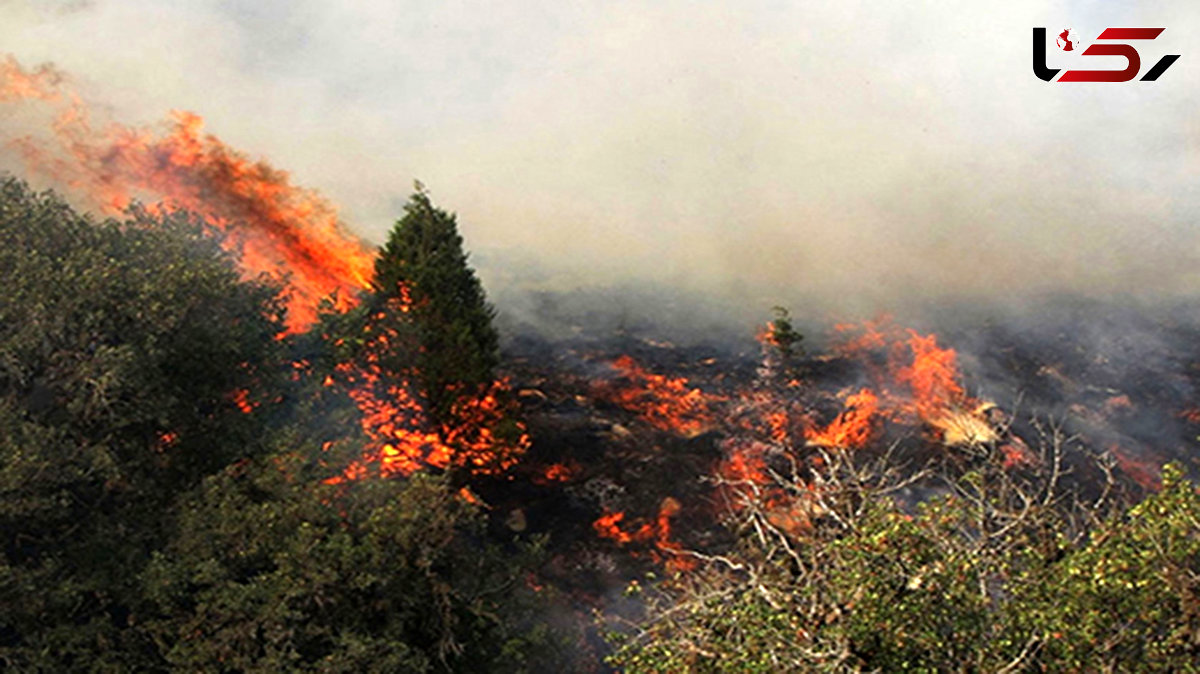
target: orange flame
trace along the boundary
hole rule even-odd
[[[545,467],[538,473],[533,476],[534,483],[544,486],[554,484],[558,484],[570,482],[576,478],[580,471],[580,466],[573,461],[569,463],[555,463]]]
[[[1161,489],[1162,483],[1160,463],[1126,450],[1118,444],[1114,443],[1109,446],[1109,451],[1116,460],[1119,468],[1124,474],[1129,476],[1144,489],[1150,492],[1155,492]]]
[[[806,429],[805,434],[806,438],[811,444],[828,447],[859,448],[866,446],[872,438],[878,419],[879,397],[869,389],[864,388],[846,398],[844,410],[827,426],[822,429]]]
[[[1200,424],[1200,407],[1194,406],[1190,406],[1180,411],[1177,416],[1183,419],[1188,423],[1193,424]]]
[[[65,76],[48,64],[43,64],[31,72],[23,69],[12,55],[8,55],[0,64],[0,102],[32,99],[52,101],[62,98],[57,90]]]
[[[891,317],[886,315],[873,320],[868,320],[861,323],[843,323],[835,324],[833,329],[842,337],[841,341],[834,345],[834,352],[844,356],[855,356],[871,351],[884,349],[890,340],[887,333],[895,331],[891,324]]]
[[[957,355],[953,349],[938,347],[936,335],[923,336],[910,329],[907,345],[911,350],[913,358],[911,365],[897,367],[894,374],[896,381],[908,385],[911,389],[915,408],[921,418],[927,421],[941,417],[950,407],[962,403],[965,399],[964,391],[958,382]]]
[[[714,422],[712,407],[722,397],[705,393],[697,388],[690,388],[687,379],[683,377],[669,377],[648,372],[629,356],[622,356],[612,363],[626,382],[627,386],[605,390],[601,393],[622,408],[638,413],[641,418],[660,430],[672,431],[686,437],[698,435],[710,429]]]
[[[657,563],[663,563],[670,571],[681,572],[693,569],[697,564],[695,559],[684,554],[684,549],[680,543],[671,539],[671,520],[681,512],[683,506],[673,497],[665,497],[660,504],[658,515],[653,521],[644,522],[631,532],[625,530],[620,526],[626,517],[624,511],[606,512],[593,523],[593,528],[600,537],[612,540],[621,546],[637,543],[653,543],[654,549],[649,551],[648,557]]]
[[[357,304],[357,292],[370,287],[375,253],[344,228],[333,205],[317,192],[293,185],[287,173],[261,161],[254,161],[204,130],[201,116],[176,110],[164,126],[152,129],[110,124],[101,130],[93,127],[89,110],[80,97],[65,87],[66,77],[48,65],[28,72],[11,57],[0,63],[0,101],[37,101],[48,104],[55,115],[52,139],[19,138],[8,143],[20,150],[31,169],[64,184],[109,214],[122,212],[137,198],[151,197],[160,201],[154,210],[186,209],[223,232],[227,247],[238,250],[243,273],[250,278],[265,273],[286,282],[289,332],[302,332],[315,322],[320,301],[330,298],[338,311]],[[369,440],[368,454],[333,481],[363,477],[371,472],[366,464],[377,463],[381,475],[407,475],[423,467],[467,466],[474,472],[498,471],[510,467],[529,442],[523,431],[515,442],[498,442],[491,431],[505,415],[497,397],[504,387],[502,381],[477,396],[464,396],[454,416],[465,421],[452,428],[432,428],[410,375],[383,372],[377,360],[395,334],[372,334],[366,363],[344,363],[324,383],[344,385],[362,413],[362,426]],[[235,391],[231,400],[245,413],[255,409],[248,391]],[[412,303],[402,287],[394,310],[407,313]]]
[[[625,519],[625,513],[620,511],[603,514],[593,524],[593,528],[600,537],[612,540],[622,545],[632,542],[633,536],[622,530],[619,525]]]
[[[338,308],[347,309],[355,300],[355,292],[370,285],[374,253],[342,226],[335,207],[315,191],[292,185],[288,174],[262,161],[253,161],[212,134],[202,134],[203,118],[193,113],[176,111],[161,131],[111,124],[101,131],[92,127],[89,111],[79,97],[63,88],[65,77],[47,65],[27,72],[11,56],[0,65],[0,101],[41,101],[55,105],[54,143],[24,137],[9,142],[22,153],[30,169],[64,184],[112,215],[123,211],[138,197],[161,200],[161,208],[190,210],[226,233],[228,247],[240,250],[243,269],[248,278],[264,273],[286,280],[289,293],[288,329],[297,333],[314,322],[319,301],[335,295]]]
[[[841,437],[845,442],[862,438],[870,420],[865,417],[879,413],[900,421],[916,417],[944,443],[954,445],[995,441],[999,435],[981,412],[989,405],[965,395],[955,349],[939,346],[936,335],[923,335],[913,330],[902,331],[884,318],[857,326],[842,324],[834,328],[846,338],[835,350],[843,356],[861,359],[872,371],[881,391],[879,395],[863,390],[876,401],[868,404],[865,398],[847,399],[847,410],[832,423],[829,429],[844,430],[846,422],[855,421],[853,434]],[[885,372],[878,368],[876,355],[885,349],[889,352]],[[817,430],[812,437],[831,441],[835,435]],[[869,415],[860,412],[859,407],[869,410]]]
[[[521,423],[511,422],[518,432],[515,440],[497,438],[493,430],[505,419],[507,411],[501,402],[508,390],[507,381],[496,381],[486,390],[461,396],[450,416],[458,421],[451,425],[435,425],[429,417],[415,383],[414,372],[386,372],[381,362],[403,339],[386,321],[388,313],[405,314],[412,306],[407,294],[402,292],[366,327],[363,355],[359,362],[338,364],[335,375],[325,379],[325,386],[343,385],[362,413],[361,427],[368,440],[365,456],[330,482],[361,478],[370,474],[369,465],[375,464],[381,476],[409,475],[425,467],[441,469],[463,468],[474,474],[497,474],[512,468],[531,443]]]
[[[257,403],[250,400],[250,391],[246,389],[238,389],[232,394],[231,398],[234,403],[243,414],[251,414],[257,406]]]

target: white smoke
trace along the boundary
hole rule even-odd
[[[480,2],[341,3],[307,2],[0,2],[0,45],[27,66],[50,60],[75,77],[85,93],[125,123],[150,123],[174,108],[195,110],[228,142],[294,171],[297,182],[319,188],[344,207],[347,220],[369,239],[381,240],[418,176],[440,204],[456,212],[486,284],[500,294],[522,285],[555,288],[656,283],[761,312],[775,303],[821,304],[832,310],[877,310],[911,298],[1017,298],[1057,291],[1170,296],[1193,292],[1197,279],[1197,86],[1200,9],[1184,1],[1127,6],[1090,2],[943,3],[683,2],[484,3]],[[1164,52],[1183,56],[1157,83],[1048,85],[1032,75],[1030,41],[1033,26],[1073,30],[1085,40],[1109,26],[1166,26],[1164,36],[1143,48],[1145,68]]]

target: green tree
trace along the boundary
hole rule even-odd
[[[435,207],[420,184],[405,208],[405,216],[396,223],[376,263],[373,294],[370,303],[375,315],[392,324],[406,324],[405,334],[414,348],[394,351],[396,359],[388,370],[416,372],[430,414],[435,422],[445,425],[453,424],[455,404],[462,398],[477,395],[494,381],[494,368],[498,363],[498,336],[493,326],[494,310],[487,302],[482,286],[469,264],[454,215]]]
[[[238,458],[261,452],[261,419],[268,414],[280,382],[282,310],[275,286],[241,280],[230,255],[202,224],[183,216],[154,217],[135,211],[126,222],[96,221],[79,215],[52,194],[35,194],[16,179],[0,179],[0,264],[5,292],[0,295],[0,661],[19,669],[136,669],[154,662],[153,645],[131,628],[140,614],[136,575],[171,532],[172,522],[163,516],[176,496]]]
[[[320,484],[321,467],[306,456],[320,456],[310,449],[228,468],[181,501],[179,535],[155,559],[144,578],[146,591],[157,611],[146,627],[175,671],[316,672],[553,671],[556,637],[538,617],[540,600],[524,581],[539,553],[536,545],[512,543],[502,546],[487,543],[478,509],[461,498],[443,477],[418,474],[407,480],[369,478],[336,485]]]
[[[803,348],[800,344],[803,339],[803,335],[794,329],[789,311],[785,307],[777,306],[772,308],[776,318],[768,323],[767,338],[770,344],[776,347],[785,363],[789,363],[796,357],[803,354]]]

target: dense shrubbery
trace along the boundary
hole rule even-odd
[[[730,525],[741,532],[741,546],[696,574],[660,585],[647,599],[647,617],[613,635],[619,647],[612,661],[635,672],[925,671],[1198,671],[1200,659],[1200,494],[1174,465],[1164,471],[1162,490],[1128,511],[1114,506],[1107,491],[1087,497],[1062,485],[1060,437],[1038,465],[1019,469],[1005,465],[1001,452],[976,446],[982,456],[958,458],[921,471],[898,472],[891,457],[880,460],[842,452],[827,453],[805,481],[780,477],[780,485],[816,499],[821,516],[812,528],[801,532],[783,526],[752,500],[730,516]],[[906,486],[931,480],[945,493],[912,508],[892,501]]]
[[[536,545],[510,542],[502,550],[482,536],[480,513],[440,476],[405,480],[366,479],[342,486],[323,482],[363,450],[355,408],[347,398],[320,386],[322,362],[304,372],[290,365],[311,342],[279,338],[284,327],[277,286],[266,280],[243,281],[216,233],[187,218],[134,212],[123,222],[81,217],[52,195],[31,193],[21,182],[0,181],[0,261],[5,291],[0,297],[0,666],[17,671],[518,671],[548,667],[550,636],[539,624],[524,580],[537,554]]]

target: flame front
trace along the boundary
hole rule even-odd
[[[353,305],[358,291],[369,287],[375,253],[344,228],[333,205],[315,191],[293,185],[288,174],[262,161],[254,161],[203,130],[203,118],[193,113],[176,111],[160,129],[135,128],[113,123],[100,130],[92,126],[90,112],[79,96],[64,87],[67,78],[47,65],[27,72],[11,56],[0,64],[0,102],[36,101],[51,106],[54,116],[52,141],[26,136],[7,141],[23,155],[30,170],[59,182],[109,215],[123,212],[136,198],[160,202],[156,208],[188,210],[225,232],[227,245],[240,250],[242,267],[248,278],[264,273],[285,281],[288,291],[288,330],[297,333],[313,323],[320,300],[332,297],[339,310]]]
[[[704,432],[712,427],[714,421],[712,406],[722,398],[689,386],[687,378],[681,377],[670,377],[649,372],[638,364],[632,357],[625,355],[611,363],[625,382],[622,386],[603,388],[601,395],[620,407],[637,412],[642,419],[658,429],[675,432],[686,437],[694,436]]]
[[[358,303],[360,292],[370,288],[376,252],[346,230],[333,204],[313,190],[293,185],[288,174],[263,161],[255,161],[203,130],[204,120],[195,113],[176,111],[158,128],[136,128],[114,123],[96,129],[86,103],[67,86],[68,78],[47,64],[27,71],[10,56],[0,62],[0,103],[34,102],[47,108],[53,117],[50,138],[18,137],[5,142],[21,154],[31,171],[51,179],[106,214],[120,214],[138,198],[154,202],[151,211],[187,210],[223,232],[225,245],[236,252],[243,273],[248,279],[265,273],[285,284],[288,333],[304,332],[315,323],[320,302],[330,300],[335,309],[345,311]],[[439,428],[430,423],[415,383],[417,373],[383,372],[378,359],[398,336],[379,331],[366,335],[365,357],[359,362],[340,364],[325,384],[342,386],[361,412],[369,451],[333,481],[367,475],[374,464],[382,475],[407,475],[424,467],[446,468],[463,466],[476,473],[506,470],[529,442],[519,426],[516,440],[500,441],[492,433],[506,413],[499,401],[506,384],[496,381],[489,390],[464,395],[453,415],[460,423]],[[229,398],[242,412],[251,413],[255,406],[249,391],[234,391]],[[405,313],[412,302],[401,287],[394,311]]]

